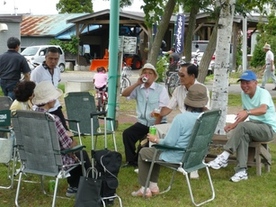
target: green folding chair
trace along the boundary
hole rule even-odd
[[[221,110],[211,110],[203,113],[199,116],[193,128],[193,129],[188,146],[186,149],[157,144],[152,146],[157,149],[152,159],[153,160],[146,160],[147,162],[151,162],[151,166],[147,178],[144,195],[146,194],[146,190],[149,185],[151,175],[153,167],[156,164],[166,167],[173,170],[172,177],[170,182],[168,188],[160,193],[168,192],[171,188],[174,178],[176,172],[180,172],[185,176],[189,190],[190,195],[192,202],[195,206],[199,206],[211,201],[215,199],[215,193],[214,188],[208,166],[205,162],[205,157],[207,156],[210,145],[221,114]],[[189,176],[189,173],[198,170],[204,169],[205,167],[211,190],[211,197],[199,203],[196,203],[194,197],[192,188]],[[170,150],[182,152],[183,156],[181,162],[174,162],[176,163],[166,162],[158,159],[157,154],[158,150],[164,151]]]

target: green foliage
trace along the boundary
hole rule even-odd
[[[93,12],[92,5],[92,1],[90,0],[58,0],[60,1],[56,4],[56,8],[61,14],[64,13],[91,13]]]
[[[169,60],[168,56],[164,56],[166,55],[162,56],[157,62],[156,64],[156,68],[159,78],[158,76],[157,82],[163,82],[165,79],[166,65],[168,64]]]
[[[251,60],[251,66],[256,67],[263,66],[265,62],[265,52],[263,51],[263,47],[265,43],[267,43],[271,45],[271,50],[274,54],[276,50],[276,33],[275,29],[276,25],[276,18],[274,13],[272,13],[272,14],[268,16],[268,22],[267,24],[263,24],[263,23],[258,24],[258,29],[260,32],[260,34],[257,39],[257,43],[254,50],[252,59]]]
[[[75,36],[71,36],[71,40],[69,41],[62,41],[57,39],[53,39],[49,42],[52,44],[56,45],[60,45],[64,51],[65,52],[67,52],[71,54],[76,55],[78,52],[79,40],[80,39]]]

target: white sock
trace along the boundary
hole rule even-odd
[[[226,151],[222,151],[224,152],[220,154],[227,160],[229,158],[230,154],[230,153]]]
[[[144,192],[145,188],[144,186],[141,186],[140,191],[143,192]]]
[[[156,182],[150,182],[149,187],[151,189],[153,189],[159,186],[157,184]]]

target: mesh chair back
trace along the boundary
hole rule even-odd
[[[0,110],[8,110],[10,107],[12,103],[12,99],[10,97],[6,96],[2,96],[1,98],[0,96]]]
[[[11,114],[10,110],[0,110],[0,163],[8,163],[12,158],[13,147],[14,141],[14,137],[8,135],[8,136],[5,134],[11,132],[9,128],[11,125]]]
[[[82,134],[91,134],[90,114],[97,111],[96,109],[94,96],[92,95],[88,92],[71,92],[67,94],[64,97],[67,114],[68,119],[71,119],[80,121],[80,130]],[[97,132],[97,130],[99,127],[99,123],[97,118],[95,117],[93,120],[93,132]],[[77,129],[76,124],[72,123],[69,122],[69,128],[77,133]]]
[[[194,126],[191,136],[190,141],[187,147],[183,157],[183,167],[187,172],[191,172],[198,169],[203,168],[206,166],[202,163],[207,154],[209,149],[209,146],[212,141],[213,136],[219,120],[221,114],[221,110],[211,110],[213,111],[208,111],[201,114],[201,115],[197,120]]]
[[[58,136],[53,116],[47,113],[43,113],[39,112],[18,110],[14,116],[13,114],[12,121],[16,137],[17,144],[21,161],[25,167],[23,171],[27,173],[31,173],[43,175],[53,176],[57,175],[62,165],[62,161],[60,153],[60,147],[58,139]]]

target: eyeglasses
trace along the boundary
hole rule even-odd
[[[186,76],[182,73],[178,72],[178,76],[183,78],[184,77]]]

